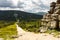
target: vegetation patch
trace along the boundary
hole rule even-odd
[[[29,31],[29,32],[35,32],[35,33],[39,33],[40,32],[40,27],[41,27],[41,20],[40,19],[32,21],[31,19],[30,21],[24,21],[23,20],[19,22],[18,24],[21,28],[24,29],[25,31]],[[54,30],[48,30],[45,33],[53,34],[53,35],[59,35],[59,31],[57,31],[55,28]],[[54,33],[54,34],[53,33]]]
[[[51,34],[55,37],[59,35],[60,35],[60,31],[54,30],[49,30],[45,33],[47,33]]]
[[[39,29],[41,25],[40,24],[40,20],[33,20],[35,21],[29,20],[31,21],[20,21],[18,24],[21,28],[25,30],[25,31],[36,32],[36,33],[39,32]]]
[[[0,38],[8,38],[8,37],[11,37],[12,35],[17,35],[17,29],[16,28],[15,22],[9,22],[8,23],[5,21],[0,22],[0,24],[2,24],[2,25],[0,25],[1,28],[0,28]],[[6,24],[3,24],[6,23]],[[5,22],[3,23],[3,22]],[[3,26],[4,25],[4,26]]]

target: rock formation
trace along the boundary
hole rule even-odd
[[[51,29],[60,28],[60,0],[57,0],[57,2],[52,2],[50,6],[50,11],[48,11],[48,13],[43,16],[43,19],[41,19],[41,27],[40,31],[43,32],[44,32],[46,31],[41,31],[42,30],[46,30]]]

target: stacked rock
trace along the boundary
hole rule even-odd
[[[48,28],[51,29],[60,28],[60,0],[57,0],[57,2],[52,2],[50,6],[50,11],[48,11],[48,13],[43,16],[43,19],[41,19],[41,26],[43,28],[39,30],[42,30],[42,29],[47,30]],[[44,31],[42,31],[42,32],[43,32]]]

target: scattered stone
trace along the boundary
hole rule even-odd
[[[45,28],[41,27],[40,30],[41,33],[43,33],[47,31],[47,30],[46,26]]]
[[[15,35],[17,36],[14,35],[9,38],[18,38],[20,36]]]
[[[54,35],[56,33],[51,33],[51,35]]]
[[[60,38],[60,35],[55,36],[58,38]]]
[[[60,35],[58,35],[58,38],[60,38]]]

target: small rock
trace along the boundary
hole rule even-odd
[[[41,27],[40,30],[41,33],[43,33],[47,31],[46,27]]]
[[[60,38],[60,35],[58,35],[57,38]]]
[[[56,33],[51,33],[51,35],[54,35]]]
[[[20,36],[16,36],[15,35],[11,36],[11,38],[18,38]]]

